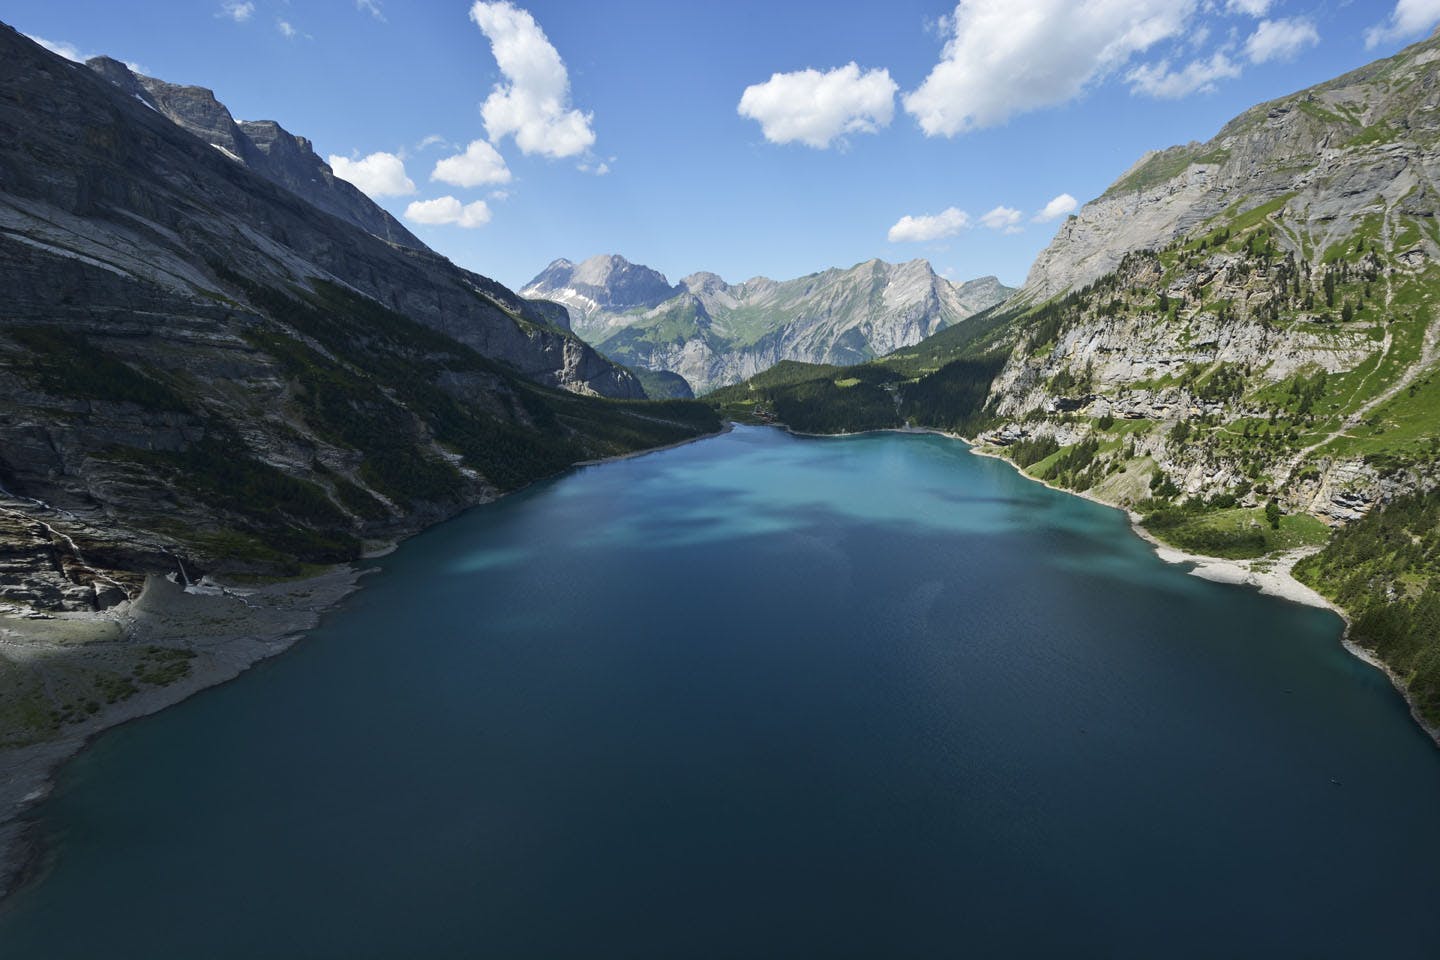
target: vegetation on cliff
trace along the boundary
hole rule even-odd
[[[1351,612],[1351,639],[1383,660],[1404,684],[1416,709],[1430,724],[1440,724],[1440,488],[1402,497],[1337,531],[1325,549],[1299,562],[1294,571],[1297,578],[1327,595]]]

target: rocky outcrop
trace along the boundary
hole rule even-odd
[[[351,184],[336,177],[306,139],[290,133],[271,120],[237,122],[209,89],[172,84],[158,79],[133,73],[126,65],[106,56],[88,60],[86,66],[203,141],[212,145],[224,155],[327,212],[341,218],[382,239],[417,250],[425,249],[424,244],[388,213]]]
[[[633,366],[679,373],[700,393],[743,380],[786,360],[836,364],[857,364],[915,343],[1004,300],[1012,292],[992,276],[960,284],[938,277],[924,260],[895,265],[876,260],[783,282],[760,277],[732,286],[714,273],[693,273],[672,288],[662,274],[611,255],[574,264],[557,260],[521,291],[523,295],[563,303],[570,311],[573,329],[603,351]]]
[[[1089,283],[1115,269],[1127,252],[1159,249],[1218,218],[1231,218],[1262,208],[1286,224],[1288,234],[1313,236],[1318,243],[1308,254],[1319,259],[1333,241],[1350,235],[1376,214],[1377,204],[1405,213],[1436,210],[1440,159],[1435,150],[1440,128],[1432,99],[1440,40],[1432,38],[1403,52],[1297,94],[1254,107],[1230,122],[1211,140],[1148,154],[1104,193],[1062,224],[1054,241],[1036,258],[1022,291],[1035,303]],[[1440,250],[1432,236],[1417,236],[1413,256],[1434,258]]]

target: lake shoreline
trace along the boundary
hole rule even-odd
[[[908,426],[837,434],[815,434],[798,431],[775,424],[796,437],[814,438],[863,436],[868,433],[892,433],[937,435],[964,443],[971,454],[1004,462],[1023,478],[1057,492],[1077,497],[1126,514],[1132,532],[1150,545],[1159,559],[1170,564],[1191,564],[1188,574],[1214,582],[1253,588],[1264,594],[1295,603],[1328,610],[1342,619],[1341,645],[1349,654],[1384,674],[1404,702],[1414,723],[1440,748],[1440,724],[1431,724],[1422,716],[1399,675],[1381,659],[1355,642],[1351,635],[1353,620],[1347,611],[1293,576],[1293,567],[1302,559],[1321,548],[1294,550],[1275,558],[1261,559],[1266,569],[1255,569],[1252,563],[1186,552],[1163,542],[1143,527],[1140,515],[1122,506],[1105,500],[1087,491],[1070,490],[1030,475],[1000,452],[984,449],[974,440],[955,433],[934,428]]]
[[[1103,506],[1122,511],[1127,515],[1132,532],[1150,545],[1162,561],[1173,564],[1191,564],[1190,575],[1213,582],[1252,587],[1263,594],[1332,612],[1342,619],[1341,645],[1350,655],[1383,673],[1404,702],[1414,723],[1440,748],[1440,724],[1431,724],[1422,716],[1399,675],[1384,661],[1355,642],[1352,636],[1353,620],[1348,611],[1293,576],[1293,568],[1299,561],[1323,548],[1302,548],[1275,557],[1246,562],[1186,552],[1163,542],[1143,527],[1140,515],[1122,506],[1108,502],[1085,491],[1071,491],[1030,475],[1001,454],[981,449],[974,441],[941,431],[932,431],[968,443],[972,454],[1002,461],[1010,465],[1020,476],[1059,492],[1081,497]],[[1256,562],[1266,564],[1266,569],[1255,569]]]
[[[44,623],[56,637],[53,653],[84,642],[83,638],[96,623],[117,623],[127,645],[155,644],[195,650],[189,674],[174,683],[144,689],[64,731],[57,739],[0,749],[0,909],[11,894],[44,874],[47,850],[32,813],[53,791],[61,768],[105,732],[179,704],[198,693],[231,682],[256,665],[288,651],[319,623],[321,618],[362,586],[361,578],[380,569],[341,564],[315,576],[254,588],[186,587],[152,574],[139,598],[98,613],[65,614],[37,621],[0,619],[0,646],[34,646],[33,641],[20,641],[27,623]],[[557,477],[576,469],[644,456],[724,435],[735,427],[728,422],[719,430],[662,446],[572,464]],[[394,552],[404,540],[468,511],[530,487],[526,486],[467,506],[454,515],[363,552],[361,560],[379,559]]]
[[[175,705],[200,692],[230,682],[257,664],[285,652],[318,624],[322,616],[358,589],[364,570],[342,564],[316,576],[253,589],[187,588],[152,574],[139,598],[121,604],[119,611],[42,620],[54,639],[38,652],[36,640],[24,641],[30,655],[61,655],[80,643],[97,620],[117,623],[123,636],[116,644],[154,645],[191,651],[190,670],[183,678],[162,686],[146,687],[64,731],[59,738],[0,750],[0,902],[44,871],[45,851],[30,813],[53,792],[60,769],[103,733]],[[19,631],[11,625],[0,626],[0,643],[12,644]]]

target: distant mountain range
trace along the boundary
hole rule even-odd
[[[571,330],[612,358],[635,368],[678,373],[700,394],[739,381],[787,360],[833,364],[856,364],[913,344],[1006,299],[1014,291],[990,276],[959,284],[938,276],[924,259],[896,265],[873,259],[847,269],[832,269],[785,282],[759,277],[732,286],[713,273],[697,272],[672,285],[662,273],[615,255],[600,255],[577,264],[563,259],[554,261],[519,292],[524,297],[561,303],[569,312]]]

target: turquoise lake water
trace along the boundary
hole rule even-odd
[[[636,459],[580,469],[413,538],[295,650],[158,716],[111,731],[71,764],[39,816],[55,855],[48,871],[0,909],[0,958],[758,957],[1434,957],[1440,954],[1440,757],[1382,676],[1344,653],[1336,616],[1187,576],[1130,534],[1121,513],[1047,490],[943,437],[887,434],[816,441],[743,426],[725,436]]]

